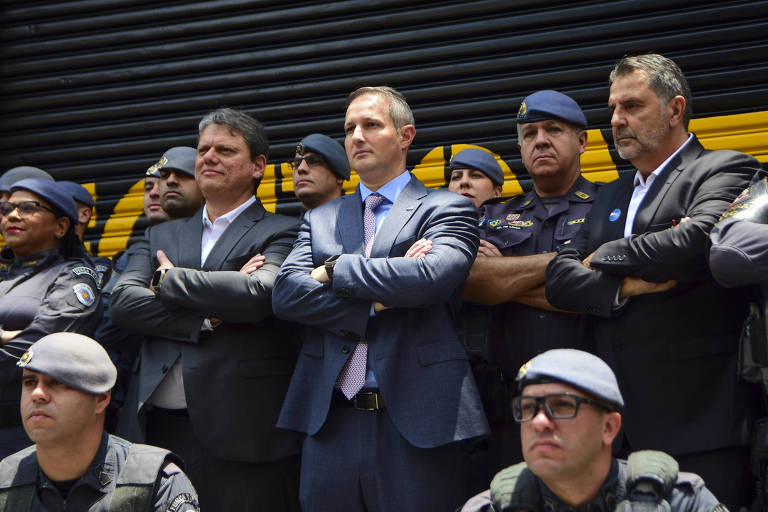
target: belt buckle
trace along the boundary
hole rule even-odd
[[[381,409],[381,404],[379,402],[379,392],[362,392],[362,391],[353,397],[353,405],[356,410],[365,411],[373,411]],[[362,398],[364,395],[366,405],[359,405],[359,398]]]

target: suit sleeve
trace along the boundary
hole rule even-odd
[[[446,195],[450,200],[429,207],[419,238],[426,238],[432,241],[434,247],[422,258],[391,257],[387,258],[366,258],[359,254],[345,254],[340,257],[335,267],[332,285],[334,292],[349,294],[357,298],[380,302],[386,306],[413,308],[445,302],[466,279],[477,252],[478,243],[477,212],[472,203],[457,195],[455,199]]]
[[[156,294],[148,288],[155,267],[150,254],[151,250],[148,240],[135,243],[131,248],[126,268],[112,291],[110,308],[113,323],[122,329],[148,336],[160,337],[185,342],[197,342],[200,332],[200,328],[205,317],[197,312],[180,309],[172,311],[165,307]],[[147,238],[152,227],[147,229]]]
[[[545,292],[548,301],[557,308],[605,317],[609,317],[613,313],[616,296],[623,278],[618,276],[610,275],[602,271],[585,267],[582,262],[589,254],[588,239],[592,217],[588,214],[582,227],[570,243],[564,245],[547,266]]]
[[[371,301],[345,297],[335,294],[329,285],[320,283],[310,277],[310,272],[317,266],[313,259],[311,237],[311,226],[313,219],[313,210],[305,214],[304,221],[292,251],[276,275],[272,299],[273,310],[276,316],[283,319],[322,328],[340,335],[352,332],[363,338],[366,329],[371,305]],[[320,217],[317,222],[324,221]]]
[[[605,243],[595,251],[593,261],[600,263],[605,271],[622,276],[636,276],[652,282],[663,282],[672,279],[682,282],[698,281],[708,275],[706,256],[709,246],[709,234],[718,218],[746,186],[759,167],[759,163],[749,155],[733,152],[716,152],[720,154],[711,153],[711,161],[704,163],[710,166],[706,171],[708,176],[700,182],[685,210],[685,216],[692,219],[675,227],[670,225],[665,229],[643,233]]]
[[[159,296],[161,302],[170,309],[180,308],[196,312],[202,316],[216,318],[225,322],[248,323],[256,323],[272,315],[272,291],[276,273],[290,252],[297,235],[298,225],[294,219],[282,217],[271,217],[271,222],[280,223],[279,228],[267,242],[261,253],[265,256],[265,262],[262,268],[250,274],[245,274],[238,271],[208,271],[184,268],[173,268],[168,271],[160,289]],[[265,225],[260,225],[258,229],[270,229]]]

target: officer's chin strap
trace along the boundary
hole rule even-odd
[[[625,499],[618,504],[616,510],[620,512],[638,511],[647,512],[670,512],[670,505],[665,498],[677,480],[679,465],[671,456],[659,451],[646,450],[633,453],[628,457],[627,472],[627,493]]]

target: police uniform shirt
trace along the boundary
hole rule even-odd
[[[131,443],[120,438],[104,433],[99,449],[88,470],[70,486],[65,500],[60,493],[57,485],[46,476],[35,462],[37,481],[30,512],[113,512],[116,508],[112,502],[118,476],[125,465]],[[173,462],[167,462],[160,471],[154,486],[151,512],[195,512],[199,511],[196,491],[187,477]],[[8,475],[0,475],[0,480],[5,480]]]
[[[101,306],[98,287],[98,275],[85,259],[77,258],[66,259],[55,249],[15,259],[11,250],[7,248],[0,252],[0,327],[4,330],[22,330],[15,338],[2,347],[8,353],[0,353],[0,404],[5,404],[6,408],[0,408],[0,428],[21,425],[18,408],[20,394],[21,370],[15,366],[16,358],[24,353],[31,344],[47,334],[65,331],[91,335],[101,316]]]
[[[503,203],[486,203],[481,208],[480,237],[495,245],[504,256],[522,256],[554,252],[561,245],[570,241],[580,229],[592,206],[601,185],[593,183],[580,176],[571,189],[554,204],[546,205],[534,190]],[[590,351],[591,347],[584,341],[584,323],[583,316],[539,309],[515,302],[508,302],[492,307],[491,336],[491,356],[508,376],[513,377],[521,365],[537,354],[552,348],[578,348]]]

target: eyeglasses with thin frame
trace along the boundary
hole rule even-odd
[[[302,161],[306,161],[307,165],[311,168],[321,166],[326,164],[325,159],[321,156],[316,154],[313,154],[302,157],[295,158],[289,161],[289,163],[294,171],[300,166]]]
[[[515,421],[522,423],[532,421],[542,407],[547,417],[554,420],[559,419],[567,419],[574,418],[578,413],[581,404],[586,403],[610,412],[614,410],[608,406],[595,400],[572,394],[563,393],[538,396],[529,396],[523,395],[514,398],[512,402],[512,410]]]
[[[0,201],[0,216],[6,216],[11,214],[14,210],[18,210],[20,215],[24,217],[30,216],[42,209],[55,213],[52,209],[35,200],[29,200],[25,201],[22,201],[18,203],[14,203],[9,201]]]

